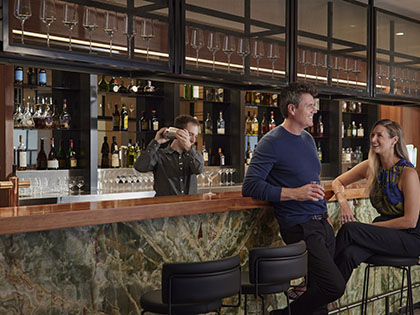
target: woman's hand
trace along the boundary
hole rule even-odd
[[[341,224],[343,224],[347,222],[351,222],[355,221],[354,215],[353,211],[348,204],[347,200],[343,200],[345,201],[339,203],[340,209],[340,220]]]

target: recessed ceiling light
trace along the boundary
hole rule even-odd
[[[398,32],[394,34],[397,36],[403,36],[404,34],[404,32]]]
[[[354,24],[349,25],[350,28],[355,28],[357,26]]]

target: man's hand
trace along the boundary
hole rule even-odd
[[[156,134],[154,139],[160,144],[161,144],[165,143],[169,141],[170,140],[164,137],[163,138],[163,134],[167,128],[165,127],[164,127],[160,129]]]
[[[178,129],[176,132],[175,136],[178,141],[185,151],[188,152],[191,150],[193,144],[192,144],[190,140],[190,136],[188,130],[184,129]]]
[[[309,200],[314,201],[318,201],[324,199],[325,195],[324,188],[322,185],[314,184],[309,184],[296,188],[283,188],[282,193],[281,200],[288,200],[307,201]]]

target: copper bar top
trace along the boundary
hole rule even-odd
[[[8,234],[56,229],[83,226],[161,218],[208,213],[270,207],[269,203],[248,197],[243,197],[240,191],[219,193],[210,198],[205,194],[201,194],[181,196],[171,196],[122,200],[86,202],[8,207],[0,208],[0,234]],[[356,198],[365,198],[364,188],[356,186],[354,188],[346,190],[346,195],[349,199]],[[333,193],[327,183],[326,188],[326,200],[334,201]]]

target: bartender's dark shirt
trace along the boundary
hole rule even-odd
[[[157,141],[153,139],[137,159],[134,168],[140,172],[146,172],[153,171],[154,179],[154,188],[156,196],[197,194],[197,175],[204,171],[204,161],[202,155],[194,147],[188,152],[185,151],[180,154],[169,145],[162,149]]]

